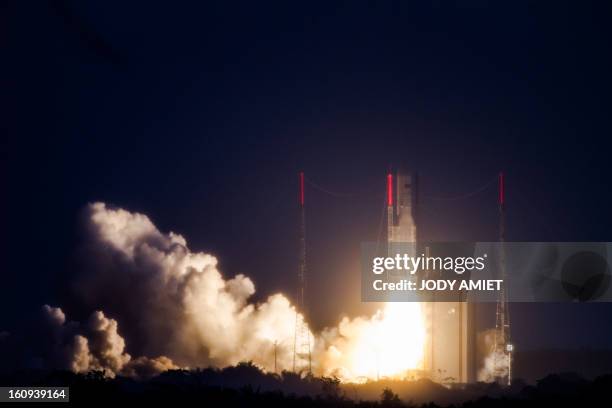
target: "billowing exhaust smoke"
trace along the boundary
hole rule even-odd
[[[85,325],[67,321],[65,315],[61,309],[44,305],[42,309],[43,317],[43,330],[46,330],[49,349],[46,354],[48,367],[66,369],[79,373],[102,370],[109,375],[120,373],[132,376],[149,376],[173,368],[177,368],[169,359],[162,357],[153,359],[144,357],[134,360],[125,351],[125,340],[119,335],[117,321],[106,317],[102,311],[93,312]]]
[[[129,350],[133,355],[165,358],[182,367],[227,366],[243,361],[251,361],[265,370],[273,370],[275,342],[277,366],[289,370],[293,361],[293,340],[296,311],[282,294],[271,295],[264,303],[256,305],[247,301],[255,291],[254,283],[243,274],[225,280],[217,268],[217,259],[209,254],[191,252],[182,236],[172,233],[163,235],[145,215],[107,207],[104,203],[95,203],[88,206],[85,219],[88,239],[84,255],[87,260],[86,272],[77,281],[77,290],[86,306],[99,308],[119,321],[121,333],[125,336]]]

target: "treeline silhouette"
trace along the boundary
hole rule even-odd
[[[612,406],[612,374],[599,377],[593,380],[586,380],[574,373],[548,375],[531,385],[516,379],[511,387],[502,387],[497,384],[476,383],[447,387],[424,379],[413,381],[383,380],[368,382],[364,384],[342,384],[337,378],[304,376],[289,372],[278,374],[264,373],[251,363],[241,363],[236,366],[220,369],[171,370],[151,378],[141,380],[119,376],[112,378],[99,371],[82,374],[77,374],[67,371],[20,371],[0,375],[0,386],[70,386],[70,402],[92,404],[113,402],[164,403],[196,403],[214,407],[370,407],[418,407],[431,408],[449,406],[469,408],[490,407],[530,406],[536,407],[551,406]]]

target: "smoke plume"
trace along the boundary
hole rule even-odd
[[[150,359],[145,357],[131,361],[130,355],[125,352],[125,341],[118,333],[116,320],[108,318],[100,311],[93,312],[85,325],[67,321],[64,312],[59,308],[44,305],[42,309],[43,317],[43,334],[50,340],[47,344],[50,349],[46,353],[48,367],[67,369],[78,373],[100,370],[109,375],[120,373],[137,376],[150,376],[171,368],[177,368],[167,359]]]
[[[495,329],[490,329],[479,333],[478,343],[479,353],[480,354],[485,356],[481,367],[478,373],[478,381],[487,382],[495,382],[497,379],[507,377],[509,364],[509,356],[501,350],[495,350]]]
[[[146,215],[108,207],[103,203],[95,203],[88,206],[84,219],[88,237],[84,256],[87,260],[86,272],[77,280],[77,292],[86,306],[102,310],[117,319],[131,354],[144,357],[159,357],[182,367],[227,366],[243,361],[252,361],[265,370],[273,370],[275,347],[277,367],[290,370],[293,362],[293,341],[296,311],[287,298],[280,294],[271,295],[264,303],[254,304],[247,302],[256,290],[252,280],[241,274],[226,280],[217,268],[217,258],[208,254],[190,251],[184,238],[174,233],[162,234]],[[125,365],[124,359],[104,361],[105,366],[117,372]],[[124,348],[124,340],[115,338],[113,351],[108,358]],[[116,334],[117,323],[113,320],[105,326],[102,322],[93,321],[98,327],[107,327]],[[73,364],[77,364],[78,353],[73,353]]]

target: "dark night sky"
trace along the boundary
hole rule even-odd
[[[337,198],[309,187],[307,223],[311,291],[317,294],[311,308],[315,327],[336,323],[340,314],[366,312],[373,307],[359,302],[359,242],[377,239],[386,170],[391,163],[419,171],[423,195],[450,197],[473,190],[494,178],[500,168],[507,172],[509,241],[612,241],[610,145],[611,45],[610,10],[584,2],[510,2],[489,6],[486,1],[271,3],[252,2],[178,5],[106,1],[91,6],[73,0],[9,5],[2,17],[4,135],[2,176],[4,268],[0,301],[0,330],[28,321],[43,302],[66,306],[74,317],[91,311],[70,310],[70,289],[79,210],[90,201],[100,200],[149,215],[162,230],[185,234],[191,249],[215,253],[226,276],[243,273],[255,279],[258,300],[278,290],[292,294],[296,267],[296,172],[303,168],[309,178],[329,190],[354,194],[353,198]],[[608,347],[612,341],[612,305],[512,305],[513,333],[518,347]],[[470,199],[449,201],[424,198],[420,234],[426,240],[495,240],[497,228],[494,187]]]

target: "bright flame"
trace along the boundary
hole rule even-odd
[[[358,377],[376,378],[401,376],[411,369],[421,368],[423,356],[423,350],[425,335],[423,328],[420,304],[416,303],[387,303],[385,309],[377,314],[370,329],[364,331],[358,342],[355,350],[353,370]]]
[[[368,320],[361,318],[351,320],[345,319],[340,323],[338,336],[327,349],[324,365],[328,367],[334,367],[334,370],[327,370],[327,374],[338,375],[343,381],[354,382],[362,382],[369,379],[392,378],[407,378],[410,371],[422,369],[423,363],[425,340],[425,328],[422,310],[420,303],[386,303],[384,309],[379,311]]]

